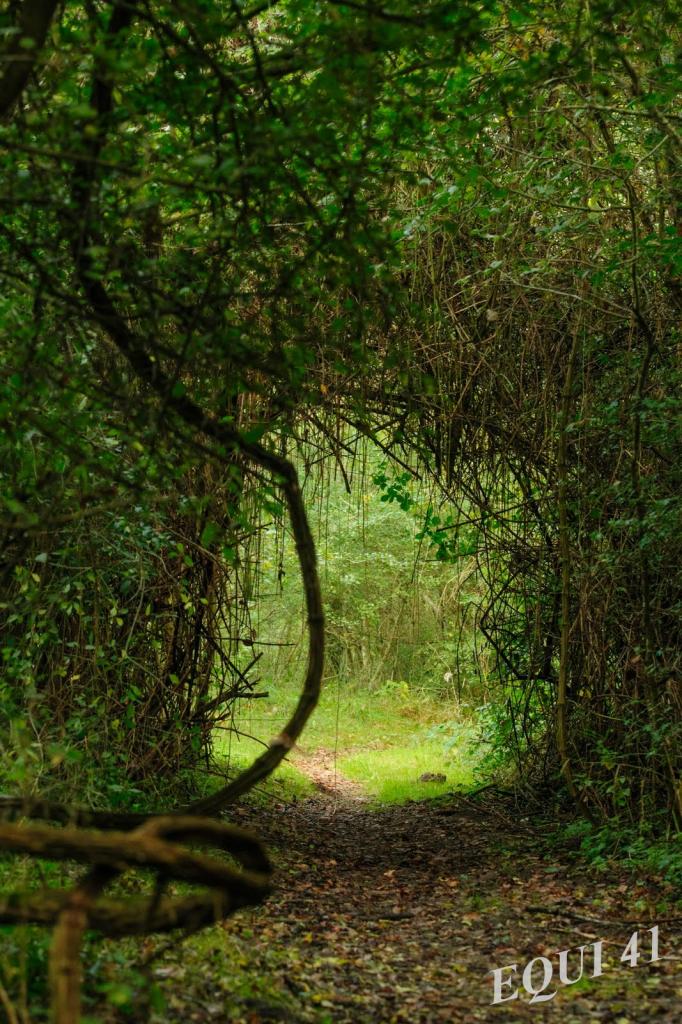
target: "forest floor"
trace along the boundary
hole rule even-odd
[[[492,793],[379,807],[364,796],[362,788],[339,775],[332,754],[321,750],[296,760],[315,785],[313,795],[301,799],[238,809],[237,820],[258,832],[270,849],[277,868],[277,891],[264,907],[239,915],[186,941],[157,960],[154,975],[167,1001],[161,1019],[176,1022],[356,1024],[553,1020],[565,1024],[630,1024],[682,1021],[682,944],[679,896],[667,882],[621,868],[596,873],[569,852],[558,854],[541,823],[529,821],[510,803]],[[543,954],[552,961],[555,976],[545,992],[557,992],[551,1001],[531,1003],[519,980],[525,963]],[[585,978],[567,987],[558,983],[558,951],[586,945]],[[516,964],[519,999],[494,1006],[491,969]],[[621,954],[639,925],[640,964],[621,962]],[[603,939],[603,975],[592,979],[592,944]],[[661,959],[649,965],[651,936],[645,928],[659,924]],[[579,973],[579,953],[568,956],[568,975]]]

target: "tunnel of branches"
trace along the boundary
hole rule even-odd
[[[680,536],[680,137],[658,42],[670,29],[671,6],[638,13],[639,44],[629,51],[616,4],[587,18],[540,4],[534,23],[501,18],[491,30],[492,5],[420,6],[390,20],[355,5],[331,5],[335,16],[319,19],[309,4],[272,4],[264,16],[208,5],[200,20],[170,4],[33,4],[25,0],[13,39],[39,34],[42,51],[0,80],[0,140],[4,161],[0,258],[3,363],[2,390],[2,741],[6,762],[0,847],[39,856],[51,848],[90,866],[78,889],[82,925],[74,924],[74,893],[4,898],[2,919],[59,922],[64,964],[85,921],[118,934],[142,928],[137,909],[104,905],[102,891],[127,857],[210,888],[176,908],[162,896],[145,928],[204,922],[266,895],[268,867],[259,846],[214,819],[275,767],[297,739],[324,679],[322,604],[306,498],[337,473],[351,489],[362,483],[367,446],[380,453],[389,501],[414,482],[432,495],[423,540],[442,560],[474,556],[480,587],[475,626],[491,652],[491,681],[504,712],[517,782],[540,802],[549,791],[597,822],[615,813],[668,828],[681,824]],[[255,765],[205,795],[195,780],[212,772],[215,730],[230,725],[237,702],[258,699],[258,649],[252,617],[259,600],[262,532],[270,522],[296,542],[306,602],[309,652],[298,707]],[[243,867],[227,870],[176,845],[184,837],[232,851]],[[113,806],[109,779],[119,771],[142,796],[133,806]]]

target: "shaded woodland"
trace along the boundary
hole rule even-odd
[[[53,1019],[62,1024],[80,1019],[80,946],[85,932],[121,936],[200,928],[268,897],[271,864],[256,833],[234,825],[233,807],[290,755],[330,675],[363,669],[331,630],[325,667],[325,616],[333,621],[308,513],[332,487],[376,489],[384,503],[415,517],[420,548],[436,564],[466,566],[475,583],[461,617],[449,678],[465,701],[484,686],[499,778],[531,808],[555,807],[566,817],[676,850],[682,819],[682,364],[682,214],[679,4],[672,2],[466,3],[217,2],[22,0],[0,13],[0,343],[1,503],[0,850],[36,865],[31,885],[19,893],[3,873],[0,940],[28,922],[54,929],[49,968]],[[285,546],[295,550],[286,571],[300,576],[305,652],[296,663],[298,699],[258,757],[221,778],[216,738],[234,726],[236,709],[261,704],[258,609],[268,588],[282,583]],[[83,864],[63,885],[44,884],[39,859]],[[130,896],[116,886],[132,867],[149,872],[150,894]],[[274,536],[273,568],[264,569],[265,538]]]

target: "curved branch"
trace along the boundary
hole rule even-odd
[[[0,902],[0,922],[55,924],[49,962],[54,1024],[71,1024],[80,1019],[81,970],[80,955],[84,931],[94,928],[108,934],[141,934],[181,927],[198,927],[223,917],[241,907],[260,904],[270,892],[270,864],[258,840],[242,830],[210,819],[187,817],[163,817],[150,820],[132,832],[106,834],[38,825],[27,826],[5,825],[0,831],[0,849],[55,860],[73,860],[90,865],[90,870],[71,891],[46,891],[11,896]],[[143,867],[157,872],[157,891],[148,900],[100,900],[103,889],[130,867]],[[161,888],[170,878],[205,886],[206,892],[178,900],[161,897]],[[185,844],[208,844],[230,854],[243,867],[239,871],[223,860],[186,848]]]
[[[309,640],[307,670],[298,704],[281,733],[271,741],[268,749],[234,780],[214,794],[188,805],[180,813],[215,814],[272,772],[292,747],[317,703],[321,686],[324,652],[324,617],[314,541],[302,498],[297,474],[293,464],[256,443],[244,439],[239,432],[218,421],[187,396],[173,397],[172,384],[114,308],[101,282],[93,278],[89,257],[81,254],[78,264],[80,282],[93,311],[93,319],[106,333],[127,360],[137,375],[164,404],[165,409],[174,413],[187,425],[207,436],[228,450],[238,450],[277,479],[284,493],[304,586]],[[216,457],[224,460],[225,456],[216,451]]]
[[[101,67],[95,72],[89,104],[97,111],[96,131],[83,139],[85,156],[74,163],[72,198],[83,216],[80,229],[71,241],[78,279],[92,311],[91,317],[125,358],[138,378],[161,403],[165,414],[172,413],[194,430],[216,442],[215,458],[226,461],[226,453],[238,451],[271,474],[283,491],[296,547],[304,587],[309,644],[307,668],[300,696],[294,712],[282,730],[270,743],[266,751],[232,781],[215,793],[169,813],[206,815],[218,813],[272,772],[292,748],[317,703],[321,687],[324,653],[324,618],[315,547],[295,468],[288,460],[241,436],[240,432],[219,421],[187,396],[174,396],[172,383],[149,353],[144,342],[131,328],[115,307],[99,277],[90,255],[92,214],[91,194],[98,167],[97,159],[106,138],[107,122],[113,103],[113,82],[108,71]],[[156,813],[134,813],[81,809],[40,799],[0,797],[0,811],[47,819],[67,824],[106,829],[131,829]],[[111,44],[130,26],[135,14],[135,1],[115,7],[106,33]]]

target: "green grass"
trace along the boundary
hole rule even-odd
[[[432,696],[403,682],[391,682],[372,692],[331,679],[325,684],[319,701],[300,739],[299,746],[305,751],[323,748],[329,750],[409,745],[417,731],[424,727],[433,727],[448,717],[448,706],[442,697]],[[294,707],[298,694],[295,685],[270,683],[266,686],[270,695],[269,701],[245,702],[237,721],[240,729],[264,741],[279,731]],[[229,741],[220,740],[225,750]]]
[[[329,749],[369,748],[410,744],[416,729],[435,724],[443,718],[443,705],[420,690],[411,688],[405,683],[388,683],[373,692],[345,686],[340,681],[332,681],[327,686],[302,738],[301,746],[305,749],[319,746]]]
[[[367,794],[386,804],[441,795],[455,788],[472,786],[476,759],[464,740],[448,747],[445,735],[438,737],[438,728],[449,715],[455,718],[456,708],[449,708],[443,698],[409,686],[404,682],[391,682],[372,692],[333,680],[325,685],[320,701],[298,742],[298,748],[303,754],[322,749],[336,753],[339,773],[361,784]],[[297,693],[294,686],[270,683],[266,686],[271,696],[268,701],[246,703],[238,720],[239,728],[252,737],[223,733],[216,743],[216,752],[231,772],[249,763],[263,748],[257,740],[267,740],[279,731],[295,704]],[[286,798],[305,796],[310,792],[310,782],[296,766],[296,751],[291,759],[286,759],[263,791]],[[418,782],[423,773],[441,773],[446,775],[446,783]]]
[[[258,738],[236,734],[221,733],[214,743],[214,753],[219,770],[231,778],[250,765],[265,749]],[[277,798],[285,800],[300,799],[309,795],[313,789],[312,783],[305,775],[288,757],[280,765],[275,774],[258,787],[254,795],[266,799]],[[222,785],[222,781],[216,780],[215,786]]]
[[[442,742],[425,737],[409,746],[360,751],[341,758],[338,763],[339,771],[347,777],[363,785],[366,791],[381,803],[400,803],[413,800],[439,796],[456,788],[465,788],[472,785],[474,764],[445,754]],[[446,776],[446,782],[420,782],[419,777],[425,773],[440,773]]]

